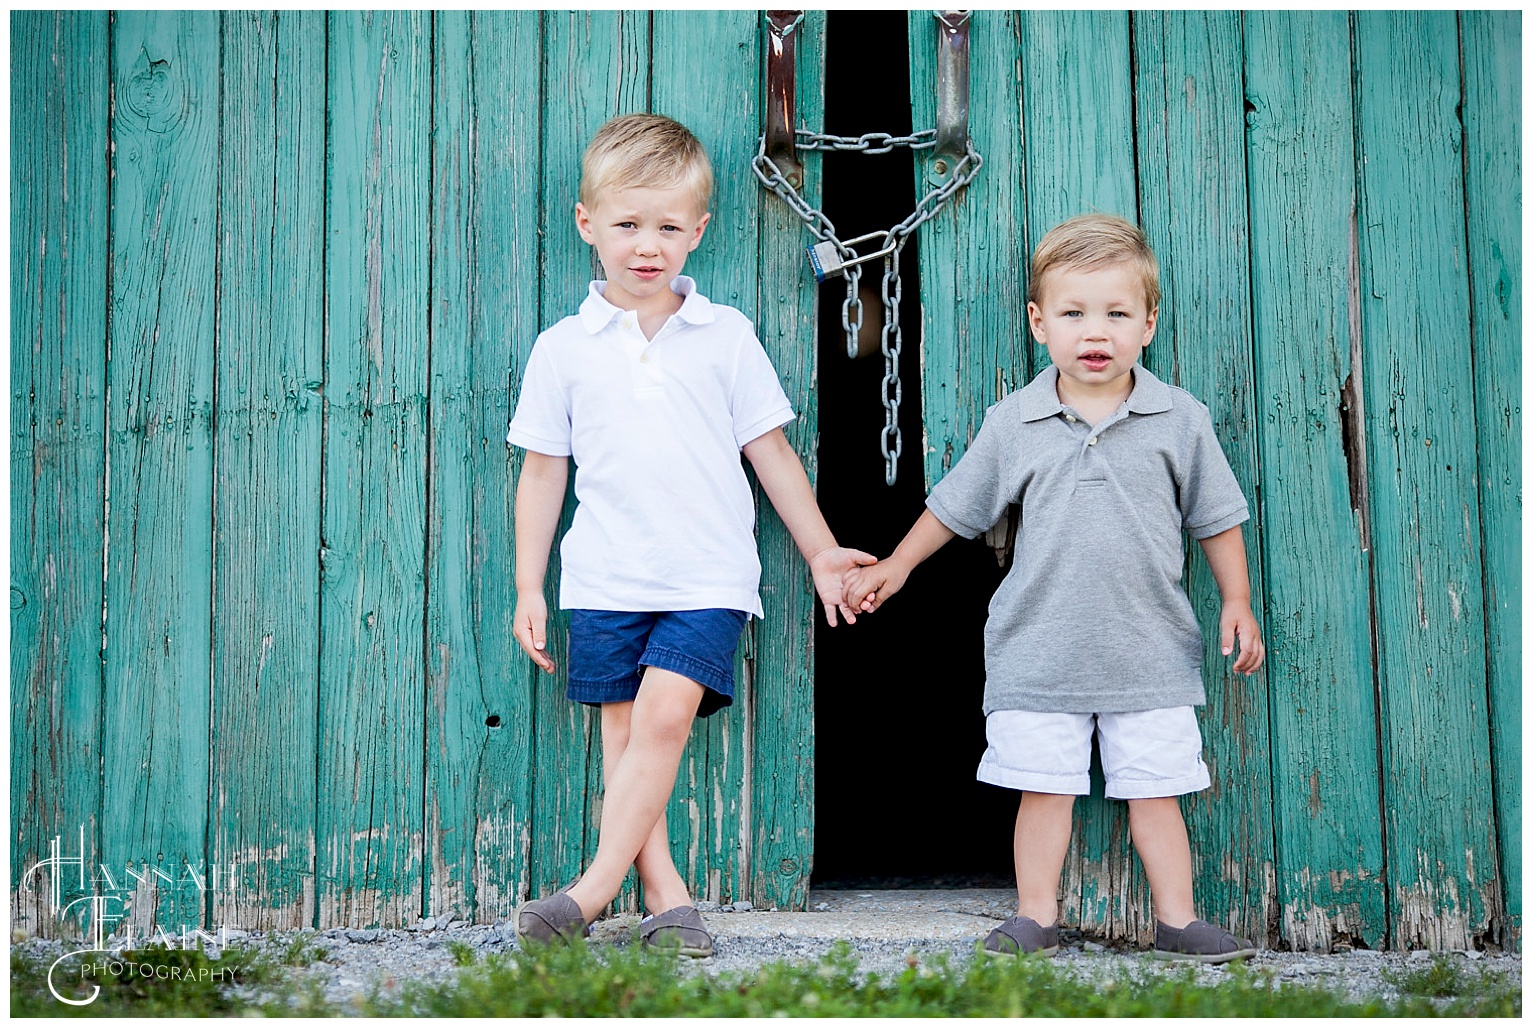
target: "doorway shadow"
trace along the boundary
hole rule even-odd
[[[914,888],[1011,887],[1014,883],[1011,851],[1017,794],[975,781],[975,770],[984,749],[982,632],[990,597],[1003,575],[992,550],[979,541],[954,540],[918,568],[898,597],[854,625],[816,631],[814,888]],[[820,286],[818,499],[839,542],[887,557],[924,508],[920,384],[919,233],[904,247],[900,270],[903,283],[900,429],[904,440],[895,486],[886,485],[882,452],[884,359],[880,352],[848,359],[842,323],[843,279],[833,279]],[[827,15],[825,132],[853,136],[872,130],[904,136],[912,130],[907,65],[907,17],[904,11],[832,11]],[[843,239],[902,222],[916,204],[912,151],[904,147],[883,155],[824,153],[822,207]],[[882,261],[864,264],[865,298],[878,296]],[[880,323],[879,304],[867,302],[864,318]]]

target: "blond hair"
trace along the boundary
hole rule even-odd
[[[587,147],[583,156],[579,200],[588,207],[593,207],[597,197],[605,192],[627,188],[667,189],[683,186],[693,193],[700,213],[708,210],[713,184],[713,174],[706,152],[694,134],[677,122],[667,117],[651,114],[628,114],[611,119],[599,129]]]
[[[1041,304],[1043,279],[1049,271],[1059,268],[1090,270],[1107,266],[1127,266],[1138,273],[1142,280],[1148,311],[1157,310],[1161,298],[1157,260],[1142,231],[1135,225],[1117,216],[1105,214],[1086,214],[1069,219],[1052,228],[1038,244],[1033,254],[1028,289],[1028,301]]]

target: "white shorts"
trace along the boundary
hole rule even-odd
[[[1107,797],[1119,799],[1157,798],[1187,794],[1209,788],[1210,777],[1201,755],[1202,742],[1193,707],[1184,706],[1135,712],[1084,714],[997,710],[987,716],[986,733],[989,744],[977,771],[978,780],[1008,788],[1048,794],[1087,795],[1090,791],[1091,737],[1098,734]]]

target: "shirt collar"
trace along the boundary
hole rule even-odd
[[[612,320],[625,312],[604,298],[606,283],[603,279],[590,282],[587,296],[580,305],[579,314],[583,326],[588,333],[594,335],[609,325]],[[716,319],[710,301],[697,290],[695,281],[688,276],[678,274],[669,287],[684,300],[675,316],[690,324],[697,325],[710,323]]]
[[[1022,389],[1018,401],[1022,419],[1029,422],[1052,417],[1063,410],[1057,394],[1058,367],[1050,365]],[[1139,414],[1151,414],[1169,411],[1173,406],[1171,388],[1138,363],[1133,367],[1134,387],[1126,402],[1128,411]]]

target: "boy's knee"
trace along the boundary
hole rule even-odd
[[[646,674],[639,698],[635,703],[630,730],[632,737],[642,736],[653,739],[678,739],[683,742],[688,738],[705,688],[696,682],[674,673],[651,668]]]

